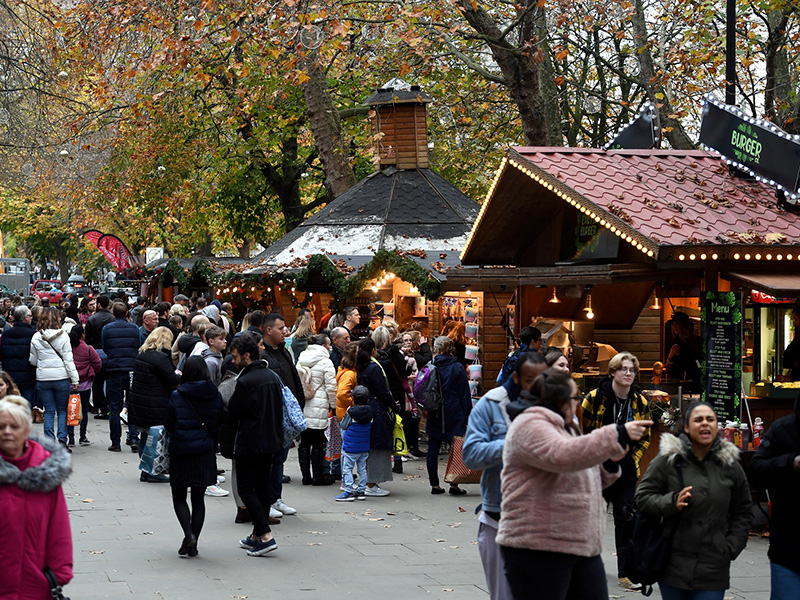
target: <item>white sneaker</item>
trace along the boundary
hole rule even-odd
[[[371,487],[367,486],[365,492],[366,496],[371,496],[378,497],[389,496],[390,492],[380,487],[376,484],[375,486]]]
[[[280,518],[284,516],[284,514],[273,506],[270,507],[269,517],[274,518]]]
[[[217,478],[217,483],[218,485],[226,482],[226,477],[222,475],[218,475]]]
[[[297,513],[296,509],[289,506],[280,498],[271,506],[276,509],[285,515],[294,515]]]
[[[223,497],[229,495],[230,492],[227,490],[225,490],[217,485],[212,485],[207,487],[205,491],[205,495],[209,496],[218,497]]]

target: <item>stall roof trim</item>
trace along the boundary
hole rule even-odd
[[[751,245],[800,245],[800,217],[777,206],[775,190],[765,184],[730,176],[728,167],[716,153],[692,150],[611,150],[552,147],[513,147],[498,171],[461,256],[466,263],[484,262],[485,245],[488,241],[481,234],[482,224],[489,221],[496,229],[504,220],[535,219],[536,203],[531,201],[536,192],[520,192],[515,206],[493,204],[494,192],[513,169],[522,172],[553,196],[574,206],[651,258],[658,257],[660,249],[688,245],[706,246]]]
[[[757,290],[773,296],[782,296],[795,297],[800,295],[800,275],[796,274],[782,273],[754,273],[724,272],[723,277],[734,283],[746,288]]]

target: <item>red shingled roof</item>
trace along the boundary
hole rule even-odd
[[[715,154],[703,151],[667,150],[605,150],[556,147],[516,147],[509,158],[517,154],[593,203],[599,208],[617,216],[643,235],[660,246],[676,246],[684,244],[800,244],[800,216],[777,208],[775,190],[766,185],[729,176],[727,165]]]

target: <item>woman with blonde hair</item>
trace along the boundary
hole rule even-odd
[[[150,427],[165,424],[166,413],[170,395],[180,382],[170,356],[172,341],[172,331],[162,326],[153,330],[143,343],[135,360],[132,385],[128,403],[128,423],[140,433],[139,456],[141,457],[148,435]],[[141,471],[140,480],[158,482],[169,480],[164,476],[153,476]]]
[[[296,328],[291,337],[291,349],[296,363],[301,353],[307,348],[310,336],[314,335],[315,322],[313,317],[310,312],[306,312],[296,321]]]
[[[65,447],[51,440],[31,435],[32,418],[30,406],[27,400],[17,395],[10,395],[0,399],[0,507],[0,528],[5,543],[0,544],[0,563],[4,566],[0,583],[0,598],[46,599],[52,597],[44,569],[51,571],[60,585],[64,586],[73,578],[73,552],[69,517],[62,485],[71,472],[71,461]]]
[[[79,375],[74,363],[72,349],[67,332],[62,329],[58,309],[52,307],[42,310],[37,326],[38,330],[31,339],[29,362],[36,367],[36,379],[37,401],[45,407],[44,424],[44,433],[46,437],[55,438],[54,423],[56,417],[58,422],[57,433],[59,442],[67,446],[67,410],[71,387],[76,387],[79,383]]]

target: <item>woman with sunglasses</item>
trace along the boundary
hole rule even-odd
[[[506,437],[503,454],[501,519],[496,539],[501,548],[508,582],[515,600],[563,600],[571,597],[589,600],[607,600],[608,594],[605,570],[600,555],[606,519],[606,505],[601,491],[619,476],[618,462],[646,431],[652,421],[633,421],[605,426],[583,436],[573,418],[582,398],[570,374],[550,368],[535,379],[527,398],[532,405],[514,419]]]

